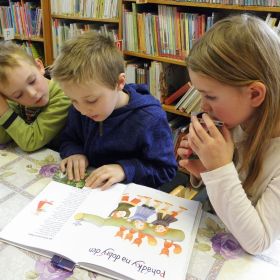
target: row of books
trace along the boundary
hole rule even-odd
[[[271,13],[268,13],[266,19],[265,18],[266,23],[272,27],[274,29],[279,36],[280,34],[280,20],[277,19],[279,18],[273,17]]]
[[[147,84],[148,87],[152,95],[162,102],[166,102],[165,101],[171,93],[175,92],[181,88],[186,83],[187,79],[187,70],[181,66],[164,63],[156,61],[148,62],[144,62],[140,60],[136,59],[131,59],[126,61],[125,71],[126,75],[126,83],[134,83]]]
[[[51,10],[52,14],[58,15],[62,15],[75,16],[89,18],[118,18],[118,0],[70,0],[72,1],[66,0],[51,0]]]
[[[123,17],[124,26],[123,30],[124,48],[125,50],[145,53],[151,55],[172,57],[179,59],[184,59],[189,52],[194,42],[200,37],[213,25],[213,15],[207,17],[205,14],[189,13],[180,12],[177,7],[162,5],[157,6],[158,10],[157,13],[137,13],[136,3],[132,3],[132,11],[128,11],[124,6]]]
[[[200,108],[201,98],[198,90],[197,90],[188,82],[171,94],[164,100],[164,104],[168,105],[173,104],[177,110],[191,114],[191,112],[195,112],[199,111]]]
[[[15,34],[24,37],[30,37],[34,36],[38,37],[42,36],[42,10],[36,3],[32,2],[27,2],[23,3],[19,2],[10,2],[9,6],[0,6],[0,31],[3,35],[3,30],[9,28],[13,28]]]
[[[54,19],[52,23],[53,53],[56,58],[60,49],[65,41],[71,38],[88,31],[93,31],[105,34],[112,37],[115,42],[119,41],[118,40],[118,31],[116,25],[112,24],[108,24],[100,23],[96,22],[88,24],[84,23],[72,23],[68,21],[58,19]]]
[[[218,4],[231,5],[252,6],[261,6],[276,7],[280,6],[280,1],[278,0],[178,0],[176,1],[185,2],[204,3]]]
[[[180,111],[185,112],[189,114],[191,114],[191,112],[196,112],[200,111],[201,97],[199,91],[197,90],[192,86],[190,86],[190,87],[177,103],[176,102],[175,109],[176,109]]]
[[[36,58],[40,58],[44,63],[43,54],[43,48],[41,44],[34,42],[27,41],[23,41],[21,44],[21,45],[27,52],[28,53],[36,59]]]
[[[159,100],[162,101],[163,90],[161,78],[163,67],[161,62],[153,61],[149,64],[142,61],[132,60],[128,60],[130,61],[126,61],[125,71],[126,75],[126,82],[128,83],[147,84],[148,87],[151,94]]]

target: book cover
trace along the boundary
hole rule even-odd
[[[175,275],[178,280],[186,278],[188,266],[201,214],[201,208],[199,202],[184,199],[150,188],[134,184],[117,184],[105,192],[98,189],[78,188],[52,181],[45,189],[12,220],[0,233],[0,240],[39,254],[49,257],[56,255],[72,261],[78,266],[118,279],[162,279],[173,280]]]
[[[179,98],[185,94],[189,89],[191,87],[190,83],[186,83],[177,90],[173,93],[168,96],[164,101],[164,104],[169,105],[170,105],[174,102]]]

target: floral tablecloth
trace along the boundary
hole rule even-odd
[[[275,246],[264,254],[254,257],[245,253],[231,234],[227,233],[223,225],[216,216],[204,212],[199,228],[194,249],[188,271],[187,280],[225,279],[242,279],[246,280],[255,279],[280,279],[280,242],[276,242]],[[25,153],[12,144],[8,145],[0,145],[0,230],[26,205],[49,183],[57,172],[60,159],[58,153],[48,149],[44,149],[34,153]],[[30,252],[0,242],[0,279],[7,280],[62,280],[66,279],[70,280],[110,279],[100,275],[78,268],[74,269],[73,273],[63,270],[55,268],[50,264],[50,260],[46,258]],[[173,279],[176,280],[175,274]]]

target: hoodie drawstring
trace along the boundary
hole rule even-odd
[[[103,122],[100,122],[99,125],[99,135],[102,136],[103,136]]]

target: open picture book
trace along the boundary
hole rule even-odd
[[[201,215],[201,206],[199,202],[184,199],[150,188],[134,184],[116,184],[108,190],[103,191],[99,189],[75,188],[68,185],[53,181],[44,188],[42,192],[21,211],[0,233],[0,240],[25,249],[51,258],[55,255],[71,261],[77,266],[109,276],[116,279],[151,279],[182,280],[186,278],[188,266],[194,243]]]

